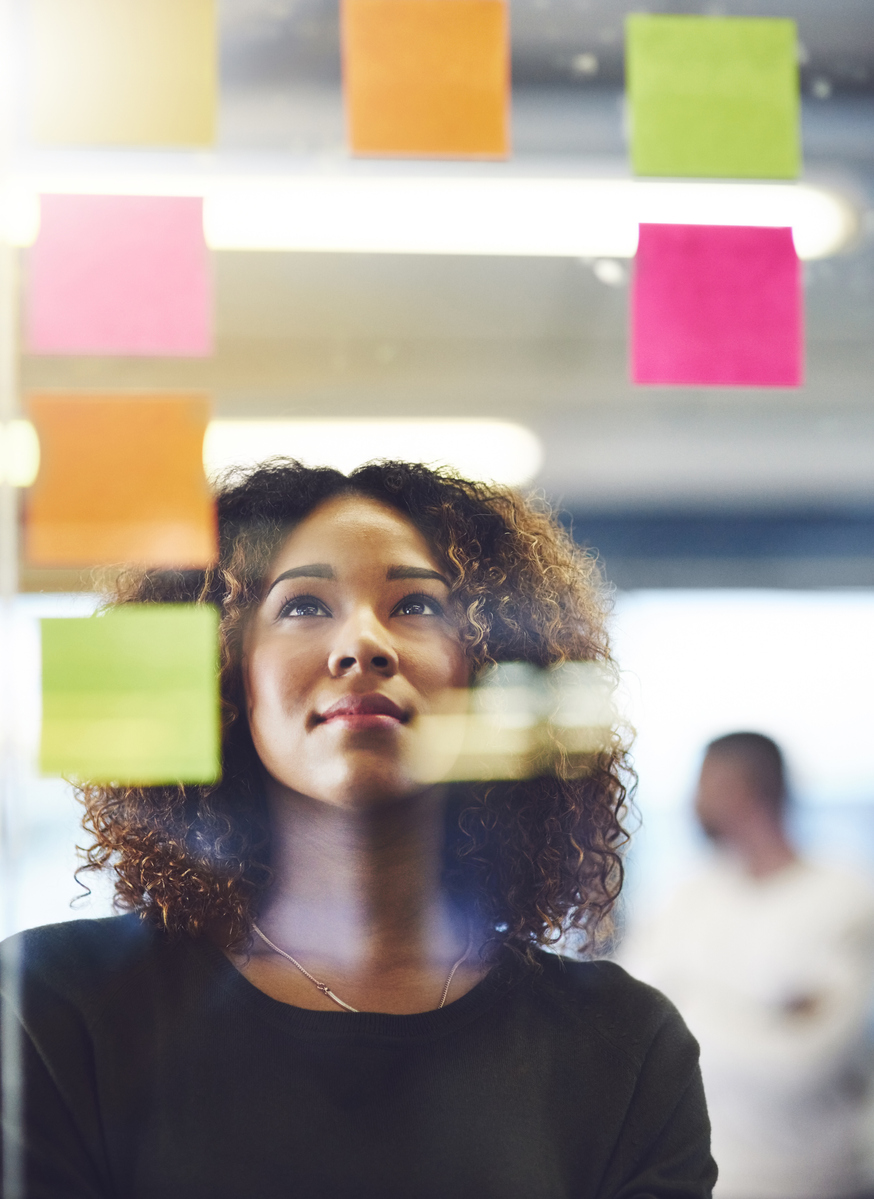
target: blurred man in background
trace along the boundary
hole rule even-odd
[[[868,1048],[866,1034],[874,973],[874,890],[850,869],[816,864],[799,857],[785,829],[787,791],[782,753],[770,737],[741,731],[716,739],[707,748],[695,797],[696,816],[717,851],[711,863],[677,892],[659,917],[632,929],[619,956],[628,969],[672,997],[701,1044],[703,1073],[713,1128],[713,1152],[720,1169],[717,1199],[836,1199],[868,1193],[866,1098]]]

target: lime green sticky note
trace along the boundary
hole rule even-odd
[[[800,170],[799,91],[796,25],[788,19],[721,17],[631,15],[626,22],[626,81],[631,123],[631,155],[634,172],[641,175],[758,178],[795,178]]]
[[[40,767],[43,773],[75,777],[80,780],[138,785],[213,782],[220,774],[218,663],[218,613],[213,607],[181,604],[131,604],[92,617],[43,619],[42,624],[42,678],[43,710]]]

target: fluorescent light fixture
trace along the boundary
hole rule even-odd
[[[464,477],[520,486],[534,479],[543,462],[543,445],[532,431],[515,423],[489,419],[421,419],[402,420],[384,419],[360,420],[216,420],[209,423],[204,443],[204,467],[210,478],[230,467],[250,467],[274,456],[297,458],[309,465],[329,465],[346,473],[372,459],[389,458],[456,468]],[[28,487],[36,480],[41,457],[36,429],[28,420],[15,420],[0,426],[0,480],[17,487]]]
[[[9,185],[2,206],[2,224],[6,239],[17,245],[31,245],[39,229],[38,193],[203,195],[205,236],[213,250],[243,250],[616,258],[635,256],[639,223],[718,224],[792,227],[799,256],[806,259],[826,257],[849,245],[858,231],[859,217],[854,205],[840,193],[813,184],[745,181],[596,179],[584,177],[422,172],[320,173],[303,170],[265,175],[191,175],[169,171],[110,173],[106,169],[20,177]]]
[[[26,247],[34,243],[39,232],[40,216],[39,194],[25,187],[13,184],[4,189],[0,195],[0,216],[3,238],[6,242],[15,246]]]
[[[212,249],[280,250],[428,254],[631,258],[636,253],[639,223],[792,226],[799,256],[816,259],[834,253],[852,240],[858,221],[851,204],[835,193],[805,184],[452,176],[346,177],[338,176],[235,184],[206,195],[204,218],[206,238]]]
[[[453,467],[466,477],[512,485],[526,484],[535,477],[543,461],[543,448],[534,432],[516,423],[487,419],[422,419],[240,420],[216,420],[209,423],[204,444],[204,464],[209,477],[231,466],[247,467],[277,455],[299,459],[308,465],[330,465],[346,473],[369,460],[386,458]]]
[[[39,442],[35,427],[28,420],[18,419],[0,425],[0,482],[9,484],[16,487],[29,487],[35,480],[39,469],[40,455]]]

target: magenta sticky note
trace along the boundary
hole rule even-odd
[[[202,197],[79,195],[42,195],[39,235],[28,256],[25,340],[29,351],[36,354],[180,356],[206,356],[212,351],[212,301],[209,257],[204,238]]]
[[[798,386],[802,383],[803,327],[801,271],[790,228],[642,224],[635,266],[632,299],[632,377],[635,383],[747,386]]]

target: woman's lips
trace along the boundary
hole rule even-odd
[[[399,706],[384,696],[377,694],[357,696],[347,696],[332,705],[319,715],[320,723],[339,724],[351,729],[361,730],[368,729],[392,728],[406,722],[407,716]]]

